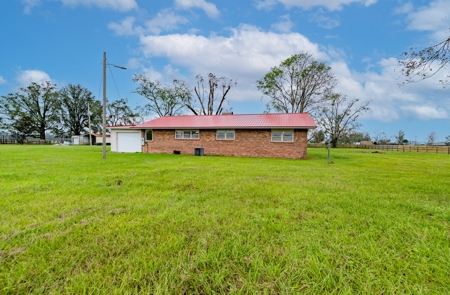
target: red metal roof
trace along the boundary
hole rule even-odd
[[[187,116],[173,116],[161,117],[135,126],[131,129],[142,129],[146,128],[157,129],[184,129],[197,128],[205,129],[228,128],[260,129],[267,128],[287,128],[308,129],[312,129],[317,127],[309,113],[282,113],[280,114],[245,114],[223,115],[219,115],[197,116],[193,115]]]

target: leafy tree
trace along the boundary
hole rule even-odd
[[[404,60],[399,61],[399,63],[402,67],[401,73],[405,76],[405,80],[400,84],[403,85],[419,81],[432,77],[446,66],[450,61],[450,37],[434,45],[416,52],[412,47],[409,52],[403,52]],[[450,75],[447,75],[445,79],[438,81],[444,89],[450,82]]]
[[[16,125],[20,127],[25,120],[29,125],[29,129],[38,133],[41,139],[45,140],[46,130],[51,130],[59,120],[56,113],[57,107],[57,102],[58,94],[56,90],[56,86],[48,81],[40,84],[33,82],[28,86],[19,88],[18,92],[9,94],[0,98],[0,111],[5,117],[7,122],[6,123],[10,129],[14,129]],[[22,133],[19,129],[15,131]]]
[[[327,96],[327,100],[331,103],[322,108],[321,116],[318,123],[323,127],[330,140],[332,147],[336,147],[338,142],[343,138],[347,136],[359,128],[360,124],[356,122],[357,118],[365,112],[369,110],[369,101],[367,101],[358,105],[359,99],[354,99],[348,102],[346,96],[340,94],[334,93]]]
[[[59,91],[58,110],[61,124],[54,129],[54,133],[58,134],[79,135],[85,132],[89,126],[89,116],[90,114],[91,127],[96,133],[102,119],[102,106],[100,102],[94,98],[93,94],[87,89],[78,84],[78,85],[69,84],[68,86],[64,87]]]
[[[436,141],[437,137],[435,131],[433,131],[429,133],[427,137],[427,145],[434,145],[434,144]]]
[[[128,105],[128,100],[123,98],[115,101],[107,105],[107,126],[113,126],[128,125],[140,123],[143,121],[139,113],[134,113]]]
[[[400,130],[397,134],[397,135],[394,136],[396,140],[397,144],[402,145],[405,143],[405,139],[407,143],[408,142],[405,138],[405,134],[404,131]]]
[[[191,101],[191,91],[189,86],[185,81],[177,80],[173,80],[173,86],[162,85],[159,81],[152,81],[140,73],[139,75],[134,75],[133,81],[138,83],[139,85],[134,92],[145,97],[148,101],[144,108],[147,113],[155,113],[159,116],[173,116],[181,114],[186,102]]]
[[[9,128],[10,136],[15,139],[16,139],[18,143],[23,144],[26,137],[34,135],[35,132],[33,124],[33,120],[30,116],[24,115],[26,116],[17,117],[10,123]]]
[[[257,88],[265,95],[269,96],[270,100],[267,106],[267,113],[273,109],[275,112],[296,113],[308,112],[313,113],[322,106],[325,96],[330,93],[337,83],[335,76],[331,71],[331,68],[324,63],[314,60],[311,54],[305,53],[301,53],[292,56],[282,62],[280,66],[271,68],[271,71],[265,75],[262,79],[257,80]]]
[[[224,77],[218,77],[212,73],[208,73],[208,79],[206,80],[200,75],[196,75],[197,85],[193,88],[197,99],[190,98],[185,102],[186,107],[196,115],[218,115],[222,113],[224,109],[224,105],[227,95],[231,89],[237,85],[237,81]]]
[[[450,146],[450,135],[446,137],[446,139],[445,144],[448,146]]]

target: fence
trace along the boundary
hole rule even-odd
[[[57,138],[49,140],[33,139],[25,139],[23,143],[24,144],[46,144],[48,145],[52,144],[61,143],[65,141],[69,141],[70,143],[71,139],[70,138],[66,139],[55,139]],[[15,139],[13,139],[0,137],[0,144],[21,144]]]
[[[450,146],[435,146],[413,145],[415,146],[407,145],[366,145],[344,144],[338,144],[337,147],[340,148],[357,148],[366,149],[383,150],[387,151],[408,152],[418,152],[431,153],[450,154]],[[313,143],[309,143],[307,147],[314,148],[324,148],[328,146],[325,144]]]

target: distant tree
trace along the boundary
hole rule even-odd
[[[173,86],[162,85],[159,81],[152,81],[147,77],[141,74],[133,76],[133,81],[138,83],[139,85],[134,92],[146,98],[148,102],[143,109],[147,114],[151,113],[155,113],[159,116],[173,116],[182,114],[182,110],[184,109],[187,102],[191,101],[191,91],[187,82],[180,80],[173,80]]]
[[[370,141],[371,139],[370,135],[368,133],[358,132],[352,132],[346,136],[343,137],[342,140],[343,143],[347,143],[351,144],[357,142],[366,141]]]
[[[311,134],[310,136],[310,140],[309,141],[313,143],[320,143],[324,141],[325,139],[325,132],[323,130],[319,129],[316,129],[311,132],[307,132]]]
[[[450,146],[450,135],[446,137],[446,139],[445,144],[448,146]]]
[[[140,114],[136,112],[135,114],[132,110],[128,105],[128,100],[124,98],[114,101],[107,105],[107,126],[115,126],[126,125],[137,124],[142,122],[142,118]]]
[[[409,52],[403,52],[404,60],[398,61],[402,68],[401,72],[405,77],[405,79],[400,85],[416,82],[433,77],[438,72],[444,68],[450,61],[450,37],[432,46],[423,49],[419,51],[415,51],[412,47]],[[445,79],[438,81],[444,89],[450,82],[450,75],[447,75]]]
[[[235,80],[224,77],[218,77],[212,73],[208,73],[208,79],[206,80],[200,75],[196,76],[197,83],[194,89],[196,99],[190,97],[185,103],[185,105],[194,115],[220,115],[223,111],[227,95],[231,89],[238,84]]]
[[[310,53],[300,53],[292,56],[282,62],[279,67],[274,67],[261,79],[257,81],[257,88],[271,99],[268,103],[266,113],[271,111],[289,113],[299,113],[308,112],[313,113],[322,107],[325,98],[332,90],[337,83],[335,76],[331,71],[331,68],[324,63],[316,61]]]
[[[373,143],[376,144],[383,145],[388,144],[390,143],[390,139],[387,136],[385,132],[379,132],[377,131],[372,138],[373,139]]]
[[[359,128],[360,124],[356,121],[360,115],[369,110],[368,104],[371,102],[367,101],[358,105],[359,99],[354,99],[348,102],[346,96],[340,94],[334,93],[328,95],[327,100],[331,103],[322,108],[321,116],[318,123],[323,127],[330,140],[332,147],[336,147],[338,142],[343,138],[347,136]]]
[[[57,110],[57,106],[58,94],[55,85],[48,81],[40,84],[33,82],[28,86],[19,88],[18,92],[9,94],[0,98],[0,111],[4,116],[7,122],[5,122],[9,128],[14,130],[15,126],[22,126],[23,122],[27,122],[29,129],[39,134],[40,139],[46,140],[46,130],[50,130],[58,123]],[[15,131],[21,133],[20,129]]]
[[[400,145],[403,145],[405,142],[405,135],[404,131],[401,130],[400,129],[396,135],[394,135],[395,140],[396,138],[396,143]]]
[[[427,145],[434,145],[434,144],[436,141],[437,137],[435,132],[433,131],[429,133],[427,137]]]
[[[102,119],[102,106],[100,101],[96,100],[91,92],[87,89],[78,84],[78,85],[69,84],[69,85],[60,89],[57,106],[61,124],[54,128],[54,133],[60,135],[67,134],[68,136],[79,135],[87,131],[89,126],[89,120],[90,118],[92,131],[97,132]]]

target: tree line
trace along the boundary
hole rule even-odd
[[[275,112],[295,113],[300,112],[309,112],[320,127],[311,133],[310,141],[322,141],[326,139],[334,146],[339,142],[370,139],[369,135],[357,131],[361,124],[356,121],[363,113],[369,110],[369,101],[361,102],[359,98],[348,99],[345,94],[335,92],[334,89],[338,82],[330,67],[324,63],[316,61],[311,54],[303,52],[294,55],[281,62],[279,66],[272,67],[264,77],[256,82],[258,89],[270,99],[266,106],[266,113]],[[101,131],[101,104],[90,91],[80,85],[69,85],[58,90],[54,84],[46,82],[40,84],[32,82],[29,86],[19,88],[18,92],[9,94],[0,98],[0,129],[6,129],[16,138],[21,139],[31,135],[44,139],[48,130],[60,137],[82,134],[88,127],[90,119],[92,132]],[[217,76],[211,72],[206,79],[200,75],[196,75],[196,84],[192,90],[187,82],[174,79],[171,85],[164,85],[158,81],[153,81],[141,74],[134,75],[133,81],[139,84],[134,92],[146,98],[148,103],[136,111],[131,110],[126,99],[120,99],[108,104],[107,125],[112,126],[123,124],[131,124],[139,121],[146,114],[155,114],[159,116],[172,116],[184,114],[188,111],[195,115],[219,115],[225,110],[231,110],[226,98],[232,88],[236,86],[236,80]],[[450,37],[438,43],[418,51],[413,48],[404,53],[404,60],[399,61],[405,80],[400,85],[417,82],[432,77],[447,66],[450,61]],[[408,143],[401,129],[395,137],[399,144]],[[379,143],[388,142],[387,137],[377,134],[374,139]],[[448,74],[444,79],[438,80],[444,89],[450,82]],[[428,136],[427,142],[432,144],[437,136],[432,132]],[[446,136],[446,143],[450,145],[450,136]]]
[[[316,61],[311,54],[302,52],[294,55],[281,62],[279,66],[272,67],[269,72],[256,82],[257,89],[265,96],[269,98],[265,113],[300,113],[307,112],[312,115],[319,127],[313,135],[326,137],[333,146],[346,139],[360,127],[357,118],[369,109],[369,101],[361,102],[359,98],[348,99],[346,95],[333,91],[338,82],[330,67],[323,62]],[[33,135],[45,140],[46,131],[51,131],[55,136],[60,137],[82,134],[88,130],[89,120],[92,132],[97,132],[102,129],[101,122],[102,109],[101,104],[89,90],[79,85],[70,84],[58,90],[56,86],[49,82],[33,83],[26,87],[22,87],[15,93],[0,97],[1,125],[18,139]],[[230,92],[237,84],[237,80],[210,74],[206,77],[197,74],[195,85],[191,86],[185,81],[174,79],[170,85],[166,85],[156,80],[154,81],[141,74],[134,74],[133,81],[138,85],[133,91],[146,99],[146,104],[132,111],[125,98],[107,104],[107,126],[138,123],[143,116],[154,114],[161,116],[173,116],[185,114],[200,115],[219,115],[231,109],[227,98]]]
[[[32,136],[45,140],[48,130],[56,137],[63,138],[82,134],[90,129],[94,133],[102,131],[102,106],[100,101],[96,100],[92,92],[78,84],[70,84],[60,89],[54,84],[48,81],[41,83],[33,82],[25,87],[20,87],[16,93],[11,93],[0,98],[0,127],[8,131],[11,136],[21,142],[27,137]],[[107,125],[132,124],[139,121],[139,115],[131,110],[126,99],[123,98],[112,102],[107,105]]]

